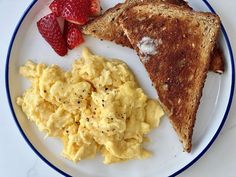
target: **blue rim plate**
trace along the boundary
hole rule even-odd
[[[6,64],[5,69],[5,77],[6,91],[10,108],[14,119],[20,132],[28,144],[37,155],[47,164],[55,170],[61,174],[65,176],[70,176],[70,175],[58,168],[46,159],[33,145],[27,137],[22,128],[18,120],[14,111],[12,102],[10,94],[9,83],[9,63],[12,49],[15,39],[16,36],[21,25],[25,18],[37,1],[38,0],[34,0],[29,6],[24,13],[17,25],[14,32],[9,45]],[[188,168],[192,165],[205,154],[206,151],[208,150],[215,140],[220,132],[227,118],[231,105],[233,99],[235,83],[235,70],[233,54],[229,39],[227,35],[226,31],[223,25],[221,25],[221,29],[224,37],[225,38],[227,47],[229,51],[231,66],[230,64],[232,71],[231,81],[230,96],[227,105],[227,107],[222,120],[215,134],[204,149],[203,149],[201,153],[200,152],[196,158],[195,158],[185,166],[180,169],[171,175],[171,176],[175,176],[179,174]],[[203,0],[203,1],[207,7],[208,7],[211,12],[215,13],[215,12],[211,5],[205,0]]]

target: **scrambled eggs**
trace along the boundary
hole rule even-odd
[[[20,73],[31,81],[32,86],[26,90],[22,97],[17,97],[17,104],[21,106],[23,111],[31,121],[35,122],[39,129],[44,132],[49,136],[58,137],[63,141],[64,147],[62,154],[67,158],[75,162],[79,161],[86,158],[94,157],[97,152],[101,152],[105,159],[103,163],[107,164],[137,158],[145,158],[150,156],[150,152],[142,148],[143,142],[148,139],[144,137],[148,132],[159,124],[160,117],[164,114],[158,102],[147,98],[142,89],[138,87],[134,77],[128,68],[126,64],[118,60],[107,60],[101,57],[91,54],[89,50],[84,48],[81,60],[76,60],[71,71],[65,72],[56,65],[48,66],[41,64],[36,64],[30,61],[20,68]]]

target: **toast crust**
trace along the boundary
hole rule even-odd
[[[125,9],[137,4],[147,2],[152,2],[156,3],[165,2],[176,5],[180,6],[187,9],[192,10],[192,9],[188,4],[186,1],[182,0],[133,0],[127,0],[126,3],[120,3],[104,12],[104,14],[89,23],[83,27],[82,31],[84,34],[91,35],[94,37],[104,40],[113,41],[118,44],[124,46],[131,48],[132,48],[132,46],[129,41],[120,25],[118,23],[118,18],[122,13]],[[224,72],[224,58],[220,49],[217,47],[213,52],[212,57],[212,61],[210,65],[210,70],[217,73],[221,73],[220,74]]]
[[[211,60],[210,55],[214,47],[219,32],[220,24],[219,17],[210,13],[193,12],[176,6],[164,3],[144,3],[139,5],[128,8],[124,12],[119,18],[119,22],[144,65],[156,89],[163,107],[170,119],[170,120],[182,143],[185,151],[190,152],[192,145],[192,137],[196,114],[200,101],[202,95],[202,91]],[[148,46],[142,47],[144,38],[149,40],[144,44]],[[153,47],[155,44],[155,51],[152,51]]]
[[[220,47],[216,45],[212,53],[211,57],[212,59],[211,58],[210,69],[209,67],[210,71],[211,71],[221,74],[223,74],[225,66],[224,60],[223,53]]]
[[[114,41],[117,44],[127,47],[132,48],[132,46],[129,41],[124,32],[118,23],[118,17],[122,14],[125,9],[135,5],[139,3],[148,2],[166,2],[180,6],[184,7],[188,9],[192,9],[188,5],[184,0],[128,0],[124,3],[120,3],[104,12],[104,14],[98,17],[83,27],[82,32],[85,34],[91,35],[97,38],[104,40]]]
[[[118,44],[131,48],[133,48],[132,47],[129,41],[121,27],[119,25],[117,19],[122,13],[131,3],[118,3],[118,4],[104,12],[103,15],[100,16],[96,18],[92,21],[85,25],[82,29],[82,33],[104,40],[113,41]],[[133,2],[132,4],[135,2],[131,1]]]

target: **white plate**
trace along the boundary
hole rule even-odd
[[[97,40],[91,37],[86,37],[86,43],[79,47],[69,52],[67,56],[62,58],[57,55],[39,34],[37,30],[36,23],[38,19],[49,12],[48,5],[48,0],[35,0],[26,11],[15,30],[9,49],[6,67],[6,82],[9,104],[16,122],[20,131],[27,142],[37,155],[49,165],[62,174],[67,175],[89,177],[87,176],[98,177],[107,177],[111,176],[118,177],[123,176],[136,177],[147,176],[151,177],[175,175],[178,174],[187,168],[203,155],[213,142],[220,131],[225,121],[230,108],[234,90],[234,68],[233,57],[229,41],[222,25],[222,32],[220,36],[220,44],[223,50],[226,61],[225,72],[222,76],[214,73],[209,73],[206,82],[197,116],[196,124],[194,129],[193,142],[193,148],[190,154],[182,152],[182,146],[177,137],[167,118],[163,119],[159,128],[153,131],[149,136],[153,141],[146,146],[146,148],[153,151],[153,156],[145,160],[134,160],[122,163],[109,165],[103,165],[101,156],[97,156],[95,159],[82,161],[77,164],[72,163],[60,156],[62,145],[60,141],[54,138],[50,138],[44,139],[44,134],[38,131],[37,127],[33,123],[29,122],[19,107],[15,103],[16,97],[21,95],[25,89],[30,85],[18,72],[20,66],[24,64],[29,58],[36,62],[42,62],[48,64],[57,64],[66,69],[70,68],[73,61],[81,56],[81,49],[85,46],[89,47],[94,53],[110,58],[118,58],[123,60],[127,63],[134,73],[141,86],[150,97],[157,98],[155,90],[151,85],[151,82],[137,56],[133,50],[119,46],[111,42]],[[190,4],[195,10],[208,11],[213,10],[207,2],[203,1],[197,1],[191,0]],[[106,9],[118,3],[118,0],[101,0],[103,9]]]

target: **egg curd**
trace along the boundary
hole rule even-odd
[[[124,62],[117,60],[109,60],[92,54],[86,47],[83,51],[81,59],[75,61],[71,71],[66,72],[56,65],[48,66],[44,64],[36,64],[30,61],[20,68],[20,73],[31,81],[32,86],[25,91],[22,97],[17,97],[17,103],[30,120],[38,126],[39,130],[45,132],[48,136],[57,137],[61,139],[64,145],[62,155],[70,160],[77,162],[83,159],[94,157],[98,151],[104,156],[104,163],[107,164],[132,159],[140,159],[149,157],[151,153],[143,148],[143,143],[148,139],[144,136],[157,126],[164,113],[157,101],[148,99],[143,90],[139,88],[132,73]]]

